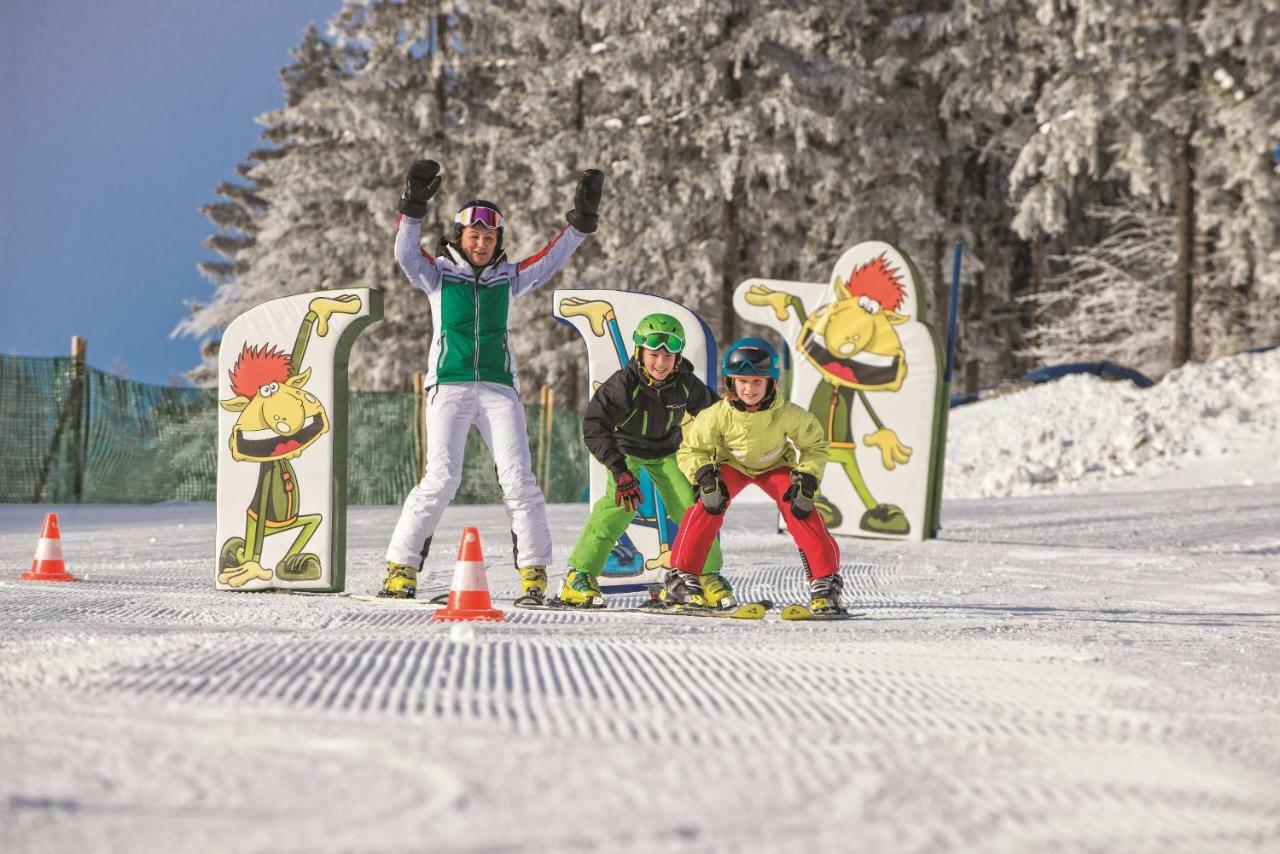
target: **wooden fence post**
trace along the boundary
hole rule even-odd
[[[87,372],[85,365],[86,340],[80,336],[72,336],[71,382],[69,392],[60,409],[57,423],[42,462],[33,494],[32,503],[41,503],[68,423],[73,420],[73,499],[79,503],[82,495],[85,431],[83,427],[86,409],[84,402],[86,396],[84,387],[87,383]]]
[[[87,385],[88,375],[86,361],[87,342],[84,337],[76,335],[71,339],[72,373],[72,400],[74,424],[73,467],[73,491],[75,503],[81,503],[83,496],[83,489],[85,458],[85,446],[87,439],[86,423],[88,411],[88,392]]]
[[[551,387],[544,385],[541,391],[542,411],[541,416],[539,450],[539,480],[544,495],[548,493],[550,486],[551,456],[551,444],[553,432],[553,421],[554,391]]]

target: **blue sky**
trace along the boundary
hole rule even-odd
[[[128,377],[161,385],[199,360],[196,340],[168,338],[190,298],[207,299],[214,287],[196,270],[196,263],[214,257],[201,243],[214,229],[198,208],[213,200],[218,182],[237,179],[234,168],[259,141],[255,116],[283,104],[278,72],[310,22],[322,29],[342,0],[133,0],[123,3],[82,0],[0,0],[0,307],[0,353],[37,356],[67,355],[74,333],[87,337],[89,363],[104,370],[123,368]]]

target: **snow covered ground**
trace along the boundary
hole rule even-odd
[[[949,501],[943,506],[944,539],[920,544],[842,541],[850,598],[868,616],[848,623],[794,624],[510,610],[506,625],[433,625],[429,608],[367,604],[342,596],[219,593],[212,590],[213,510],[210,505],[60,507],[65,553],[78,584],[34,584],[15,580],[30,565],[44,507],[0,505],[0,702],[0,852],[819,851],[912,852],[975,851],[1207,852],[1280,850],[1280,484],[1213,488]],[[772,531],[773,513],[758,503],[731,510],[724,540],[729,571],[743,596],[799,599],[804,589],[793,546]],[[456,507],[447,513],[430,565],[436,584],[447,578],[461,525],[480,524],[496,599],[509,601],[516,587],[501,508]],[[349,590],[373,591],[396,508],[355,508],[351,513]],[[558,560],[566,558],[586,507],[552,507]]]
[[[1280,352],[1280,348],[1262,353],[1242,354],[1206,364],[1190,364],[1167,375],[1155,386],[1144,391],[1127,382],[1108,382],[1090,375],[1077,375],[953,410],[950,419],[945,496],[963,498],[1108,490],[1135,491],[1209,485],[1245,485],[1280,482]]]

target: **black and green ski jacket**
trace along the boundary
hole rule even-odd
[[[686,413],[693,417],[720,399],[694,372],[692,364],[682,356],[668,379],[661,385],[652,385],[634,355],[626,366],[613,374],[596,390],[587,407],[583,424],[584,440],[591,454],[616,475],[626,471],[625,454],[649,460],[674,454],[681,442],[681,423]]]

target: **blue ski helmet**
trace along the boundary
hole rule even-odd
[[[726,351],[721,363],[722,373],[725,377],[742,376],[740,377],[763,377],[775,380],[779,377],[778,354],[771,344],[761,339],[752,337],[746,337],[734,342]]]

